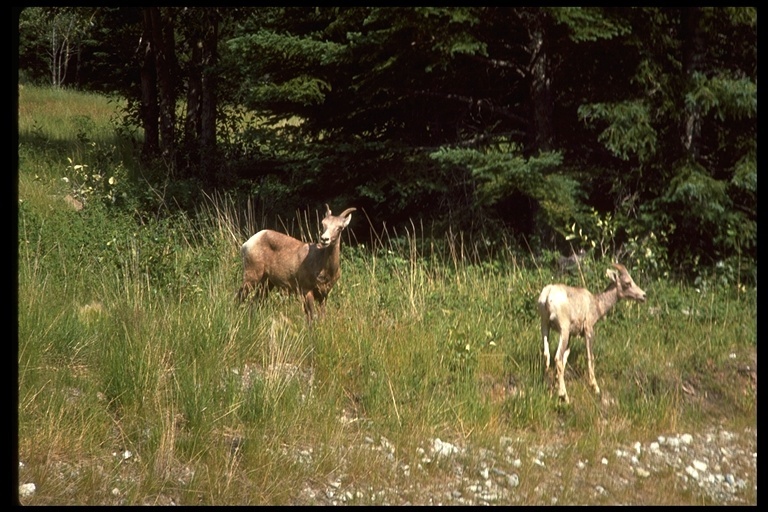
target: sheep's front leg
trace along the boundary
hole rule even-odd
[[[304,310],[307,317],[308,322],[311,323],[314,317],[314,296],[311,290],[304,294]]]
[[[550,365],[550,355],[548,339],[549,329],[549,325],[547,320],[542,319],[541,325],[541,329],[543,340],[543,352],[545,364],[545,372],[549,369]]]
[[[569,403],[569,397],[568,397],[564,381],[564,375],[565,367],[570,350],[568,347],[569,335],[568,329],[563,329],[560,335],[560,339],[557,351],[555,357],[555,363],[557,372],[558,386],[558,395],[565,403]]]
[[[321,293],[317,293],[316,295],[317,309],[318,317],[323,318],[325,317],[326,299],[326,295]]]
[[[592,348],[591,348],[593,336],[593,331],[590,329],[585,332],[586,347],[587,351],[588,373],[589,383],[593,388],[595,393],[599,395],[600,393],[600,389],[596,381],[594,372],[593,357]]]

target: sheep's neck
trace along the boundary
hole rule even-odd
[[[619,300],[618,288],[615,283],[611,283],[603,292],[595,296],[595,307],[597,315],[596,319],[600,319],[606,315],[614,306]]]
[[[316,246],[320,252],[321,256],[321,268],[328,270],[333,274],[339,268],[340,254],[340,238],[328,246],[324,246],[321,244],[316,244]]]

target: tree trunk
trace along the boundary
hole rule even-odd
[[[682,8],[681,19],[681,27],[683,47],[682,63],[685,82],[690,89],[694,86],[693,79],[695,73],[701,69],[703,53],[703,45],[701,33],[699,27],[701,15],[700,7]],[[692,161],[698,161],[700,153],[701,125],[701,110],[699,106],[686,104],[682,139],[685,152]]]
[[[175,114],[176,98],[173,84],[172,73],[175,69],[175,50],[173,28],[173,23],[167,11],[172,8],[164,8],[165,13],[157,7],[150,7],[149,9],[152,32],[151,40],[154,44],[160,121],[160,148],[161,154],[173,173],[176,167],[175,156]]]
[[[203,170],[208,177],[216,173],[215,179],[219,182],[226,181],[226,166],[218,165],[216,139],[216,113],[217,101],[216,88],[217,84],[216,75],[216,68],[218,61],[217,43],[218,39],[218,13],[214,11],[206,16],[204,27],[202,50],[202,98],[200,139],[202,150],[202,164]]]
[[[202,91],[203,87],[202,80],[202,41],[194,36],[190,42],[191,50],[190,62],[188,68],[187,111],[186,111],[184,140],[185,144],[185,156],[187,165],[191,167],[195,167],[199,165],[199,142],[201,134],[201,117]]]
[[[532,104],[532,120],[533,132],[531,137],[532,143],[529,153],[544,152],[553,150],[553,108],[547,39],[547,14],[537,9],[533,17],[533,24],[530,36],[531,70],[531,89],[530,93]]]
[[[159,113],[157,93],[157,86],[155,56],[155,46],[152,42],[151,22],[149,8],[144,8],[143,13],[144,28],[139,50],[142,55],[140,74],[142,98],[140,111],[142,124],[144,132],[144,140],[142,148],[142,157],[151,158],[157,156],[159,149],[159,134],[158,127]]]
[[[553,115],[552,84],[547,39],[547,26],[548,14],[540,8],[534,8],[529,46],[531,58],[530,67],[530,96],[532,105],[531,120],[532,132],[528,137],[529,141],[526,153],[529,156],[552,150],[554,146],[553,139]],[[546,227],[547,223],[542,220],[539,203],[534,200],[529,201],[530,211],[529,220],[526,231],[543,239],[546,237]]]

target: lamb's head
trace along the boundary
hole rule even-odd
[[[640,302],[645,302],[646,298],[646,293],[636,285],[626,268],[622,264],[615,263],[612,269],[608,269],[606,273],[610,279],[616,283],[619,297],[623,299],[631,299]]]
[[[343,211],[340,215],[336,216],[333,215],[328,205],[326,203],[326,212],[325,216],[322,220],[323,232],[320,236],[320,243],[325,247],[335,244],[339,238],[342,232],[347,226],[351,220],[351,213],[357,209],[355,208],[349,208]]]

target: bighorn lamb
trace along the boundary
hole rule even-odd
[[[331,289],[341,275],[340,262],[340,246],[341,232],[350,224],[351,214],[357,208],[348,208],[338,216],[334,216],[326,203],[326,214],[322,220],[323,232],[320,237],[320,243],[305,243],[282,233],[267,229],[259,231],[243,244],[241,248],[244,269],[243,283],[238,293],[238,299],[242,301],[247,298],[251,291],[258,288],[263,299],[272,287],[282,288],[299,295],[303,300],[305,312],[310,323],[315,316],[315,302],[317,302],[320,316],[324,315],[324,302]]]
[[[568,404],[569,400],[564,381],[564,372],[570,350],[568,346],[569,337],[573,335],[582,335],[586,341],[586,345],[589,382],[597,395],[600,391],[594,373],[593,365],[592,342],[594,335],[594,327],[597,321],[607,314],[620,299],[630,299],[642,302],[646,300],[646,293],[636,285],[625,267],[620,264],[613,264],[613,268],[607,269],[607,275],[612,281],[602,293],[594,295],[586,289],[567,286],[562,284],[552,284],[543,288],[538,300],[538,307],[541,320],[541,329],[543,340],[546,371],[550,365],[550,358],[548,336],[550,328],[560,332],[560,337],[555,359],[558,383],[558,396]]]

